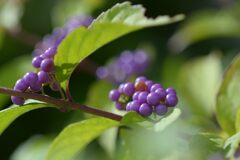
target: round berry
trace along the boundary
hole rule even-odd
[[[52,59],[44,59],[41,63],[41,69],[46,72],[52,72],[54,69],[54,63]]]
[[[158,88],[159,89],[155,90],[155,93],[159,94],[160,98],[161,99],[165,99],[167,94],[166,95],[166,91],[162,88]]]
[[[43,53],[43,57],[48,58],[53,58],[56,53],[57,48],[55,47],[51,47],[49,48]]]
[[[154,82],[150,80],[146,80],[148,81],[145,81],[145,83],[147,87],[147,91],[150,92],[151,88],[154,83]]]
[[[32,62],[32,66],[36,68],[40,68],[41,63],[43,60],[43,58],[39,56],[37,56],[33,58]]]
[[[138,97],[138,101],[141,103],[146,103],[147,101],[148,92],[144,91],[145,92],[140,92]]]
[[[143,82],[147,80],[146,77],[142,76],[141,76],[137,78],[136,78],[135,82],[138,82],[143,81]]]
[[[14,96],[11,96],[11,99],[14,104],[19,105],[23,105],[25,101],[23,98]]]
[[[144,81],[139,81],[135,83],[135,90],[138,91],[147,91],[147,86]]]
[[[139,113],[143,116],[147,116],[146,117],[151,115],[153,111],[152,107],[148,104],[147,103],[143,103],[140,107],[139,109]]]
[[[131,111],[131,105],[132,101],[131,101],[127,103],[126,106],[126,111]]]
[[[19,79],[16,83],[14,87],[14,90],[22,91],[23,93],[26,89],[27,91],[28,86],[29,88],[28,83],[27,85],[24,79]]]
[[[138,100],[138,95],[139,97],[140,91],[139,93],[138,91],[134,93],[132,97],[133,100]]]
[[[178,99],[176,95],[174,94],[168,94],[166,97],[166,103],[168,107],[173,107],[178,103]]]
[[[151,93],[149,93],[147,97],[147,103],[151,105],[158,105],[160,102],[160,97],[157,93],[153,92]]]
[[[120,92],[119,94],[118,90],[111,90],[109,93],[109,99],[111,99],[113,101],[118,101],[118,100],[120,96]]]
[[[162,115],[166,114],[168,110],[167,106],[163,104],[160,104],[156,106],[155,110],[158,115]]]
[[[139,111],[140,103],[139,102],[134,100],[134,102],[133,100],[130,104],[130,110],[133,111],[138,112]]]
[[[160,88],[162,88],[162,86],[161,85],[156,83],[157,84],[153,84],[150,90],[150,92],[156,92],[154,91]]]
[[[166,93],[169,94],[176,94],[176,90],[174,88],[170,87],[166,89]]]
[[[129,96],[132,96],[135,90],[133,83],[129,82],[125,84],[123,88],[123,93]]]
[[[48,82],[49,80],[49,76],[47,72],[41,71],[39,72],[38,73],[38,81],[43,84]]]
[[[41,91],[42,87],[42,82],[41,84],[38,80],[34,85],[30,85],[30,89],[34,92],[38,92]]]
[[[123,90],[125,83],[121,84],[120,83],[118,90],[120,93],[123,93]]]
[[[23,78],[26,83],[26,84],[30,86],[35,84],[38,80],[38,78],[37,74],[32,72],[29,72],[25,74]]]
[[[116,109],[120,110],[124,110],[124,105],[118,102],[116,102],[115,105]]]

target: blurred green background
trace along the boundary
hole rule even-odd
[[[174,131],[179,129],[178,125],[185,126],[185,132],[194,133],[196,130],[216,132],[220,130],[215,118],[215,99],[218,87],[221,81],[223,72],[235,55],[239,54],[240,48],[240,2],[232,0],[188,0],[148,1],[132,0],[132,4],[142,4],[146,9],[146,15],[150,17],[155,17],[159,15],[173,15],[181,13],[186,15],[185,20],[166,26],[151,28],[133,33],[116,40],[98,50],[88,58],[90,60],[97,65],[103,65],[111,58],[120,54],[123,50],[128,49],[133,50],[141,46],[151,50],[154,55],[154,59],[147,73],[147,77],[163,84],[164,87],[171,86],[176,87],[180,97],[180,102],[179,106],[182,110],[181,121],[188,122],[187,126],[180,121],[169,130],[175,133],[178,133]],[[89,14],[95,17],[115,4],[124,1],[89,0],[4,0],[0,0],[0,86],[13,87],[15,81],[19,78],[27,71],[34,70],[31,66],[31,58],[35,43],[39,41],[45,35],[51,33],[54,28],[58,26],[62,26],[69,17],[80,14]],[[31,160],[31,155],[22,154],[28,152],[27,154],[40,155],[34,159],[42,159],[41,154],[36,154],[44,152],[44,144],[47,147],[51,139],[65,127],[69,123],[83,119],[83,115],[79,112],[74,112],[62,113],[51,108],[32,111],[18,118],[0,137],[0,160],[9,159],[10,155],[15,160],[19,159],[27,160],[28,155]],[[96,77],[93,75],[83,70],[78,70],[72,75],[70,89],[74,98],[77,102],[98,106],[105,107],[104,104],[108,106],[107,93],[112,86],[103,82],[96,83]],[[100,146],[102,145],[99,141],[94,141],[87,148],[85,152],[89,159],[107,159],[109,155],[102,150],[110,150]],[[0,107],[3,109],[11,105],[9,97],[0,95]],[[155,137],[155,134],[149,132],[149,137]],[[97,96],[103,92],[102,96],[100,101]],[[175,136],[163,133],[163,136]],[[204,159],[210,154],[203,154]],[[171,157],[178,156],[177,152]],[[144,136],[140,134],[135,141],[142,136]],[[152,138],[149,143],[155,141]],[[24,143],[23,147],[18,146]],[[95,155],[90,154],[94,151]]]

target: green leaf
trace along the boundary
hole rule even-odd
[[[238,109],[235,122],[235,127],[237,132],[239,132],[240,130],[240,109]]]
[[[217,104],[216,108],[217,118],[220,125],[223,129],[225,131],[230,135],[232,135],[236,133],[235,124],[237,113],[240,107],[240,100],[239,96],[240,86],[240,56],[238,55],[234,60],[233,62],[228,68],[225,73],[224,78],[219,90],[217,98]]]
[[[72,159],[90,142],[97,137],[106,130],[108,129],[119,125],[120,124],[116,121],[100,117],[98,118],[93,118],[89,119],[76,123],[70,125],[65,128],[55,139],[51,145],[49,151],[48,150],[47,160],[68,160]]]
[[[58,49],[58,53],[55,58],[55,64],[56,76],[63,86],[65,85],[64,83],[69,77],[75,68],[81,61],[92,53],[99,48],[108,43],[122,36],[131,32],[139,30],[147,27],[164,25],[178,21],[183,19],[183,15],[178,15],[174,17],[170,18],[169,16],[161,16],[154,19],[149,19],[144,16],[144,8],[140,5],[136,5],[132,6],[129,2],[123,2],[125,3],[115,5],[114,7],[103,13],[89,26],[89,28],[80,27],[75,30],[68,35],[63,41],[60,45]]]
[[[154,125],[154,130],[157,131],[162,131],[169,125],[179,118],[180,114],[181,114],[181,110],[178,108],[174,108],[172,112],[168,115],[160,120],[159,122]]]
[[[207,39],[218,37],[240,37],[240,33],[239,26],[240,28],[240,23],[238,20],[238,16],[231,13],[230,14],[231,9],[227,10],[217,11],[202,11],[195,14],[189,18],[186,22],[174,35],[170,40],[170,45],[176,52],[180,52],[186,48],[190,45],[196,42]]]
[[[29,56],[22,56],[17,58],[16,58],[12,60],[6,64],[1,66],[0,71],[1,78],[0,79],[0,86],[8,87],[12,88],[14,85],[17,79],[18,79],[23,76],[26,72],[33,70],[33,69],[31,66],[31,57]],[[1,93],[0,98],[0,109],[2,105],[6,103],[9,98],[9,96],[3,95]],[[14,74],[8,74],[12,72],[13,70],[14,72]]]
[[[227,158],[234,160],[235,158],[234,156],[237,149],[238,149],[240,142],[240,133],[237,133],[235,134],[226,140],[224,145],[224,149],[227,149],[228,147]]]
[[[50,107],[47,104],[43,103],[29,103],[23,106],[18,106],[14,105],[6,109],[0,111],[0,136],[6,128],[17,118],[22,115],[32,110],[38,109],[41,108]]]
[[[147,120],[144,118],[136,112],[129,112],[125,114],[121,121],[122,124],[130,124],[140,122]]]
[[[48,148],[53,138],[48,136],[44,136],[36,135],[38,136],[33,136],[19,146],[14,152],[11,156],[10,160],[44,160],[46,157]]]
[[[221,60],[219,55],[218,52],[213,52],[213,53],[205,57],[198,58],[187,63],[181,68],[180,73],[180,82],[179,80],[181,91],[180,89],[181,94],[188,105],[187,105],[194,115],[192,116],[196,117],[197,116],[206,118],[207,117],[211,117],[215,110],[215,99],[221,76],[222,69],[221,68]]]

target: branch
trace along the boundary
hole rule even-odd
[[[113,120],[120,121],[121,121],[122,117],[122,116],[112,113],[94,108],[76,103],[74,102],[67,101],[47,96],[34,93],[22,92],[12,90],[12,89],[0,87],[0,93],[4,94],[8,94],[8,95],[21,97],[27,99],[33,99],[37,100],[51,104],[60,108],[63,108],[67,106],[70,107],[75,110],[80,110],[87,113],[93,114],[99,116],[105,117]]]

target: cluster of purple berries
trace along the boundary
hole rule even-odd
[[[148,67],[150,62],[150,58],[147,52],[146,52],[142,50],[137,50],[135,51],[125,51],[121,53],[120,57],[117,58],[112,60],[108,65],[99,67],[96,72],[96,74],[99,79],[103,79],[115,84],[119,84],[126,81],[130,76],[135,75],[141,75],[145,72]]]
[[[89,16],[84,16],[79,17],[76,17],[68,21],[64,27],[55,29],[52,35],[47,35],[47,36],[43,38],[43,41],[37,44],[35,49],[33,53],[34,57],[32,61],[32,66],[39,70],[38,71],[37,73],[31,72],[26,73],[23,77],[17,81],[14,87],[14,90],[22,92],[30,91],[33,92],[37,92],[41,91],[43,85],[50,84],[51,89],[55,91],[59,91],[60,87],[59,83],[55,80],[54,71],[54,56],[56,55],[58,46],[60,43],[66,36],[68,34],[76,28],[81,26],[85,26],[86,27],[90,25],[93,20],[93,18]],[[25,100],[24,99],[20,97],[12,96],[11,99],[13,103],[17,105],[21,105],[24,104]]]
[[[178,102],[178,98],[176,92],[172,87],[165,89],[159,84],[147,79],[144,77],[138,77],[134,83],[129,82],[121,84],[120,85],[118,89],[112,90],[110,91],[109,96],[110,100],[114,102],[117,109],[120,110],[133,111],[137,112],[141,115],[146,117],[152,115],[150,114],[155,113],[161,116],[167,113],[169,107],[174,107],[176,106]]]

